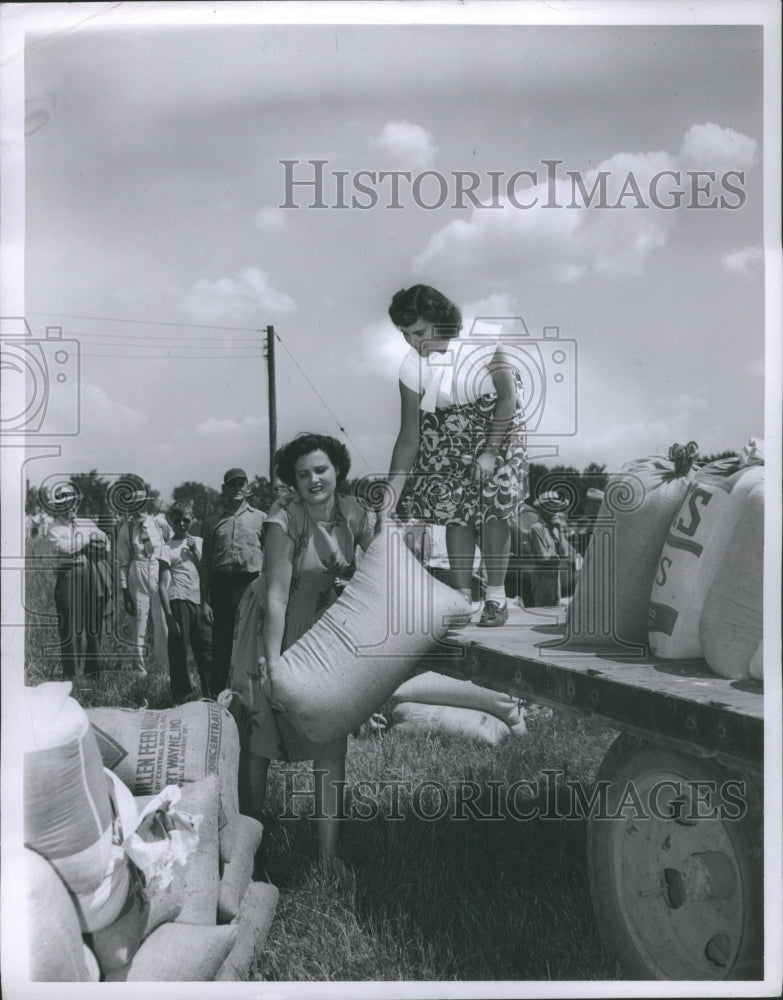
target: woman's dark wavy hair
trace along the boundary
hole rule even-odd
[[[344,444],[333,437],[307,432],[303,432],[275,452],[275,466],[276,472],[281,481],[291,488],[296,488],[295,464],[298,459],[320,449],[325,453],[335,468],[338,486],[344,482],[350,469],[351,461],[350,455]]]
[[[406,289],[399,290],[393,297],[388,311],[393,324],[398,327],[407,327],[413,325],[420,318],[438,327],[440,335],[444,337],[457,336],[462,324],[462,316],[460,308],[435,288],[425,285],[416,285]]]

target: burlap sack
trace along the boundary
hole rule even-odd
[[[236,923],[238,930],[237,940],[215,977],[216,981],[248,980],[257,952],[266,940],[278,904],[279,892],[276,887],[268,883],[254,883],[249,884],[242,901]]]
[[[468,708],[493,715],[511,727],[519,724],[524,719],[524,712],[518,699],[506,693],[497,692],[471,682],[430,671],[415,676],[404,682],[394,693],[392,697],[394,702],[413,702],[427,704]]]
[[[691,483],[673,519],[667,539],[662,549],[649,603],[649,643],[654,654],[663,658],[701,658],[704,654],[699,633],[699,624],[709,588],[723,559],[736,526],[743,517],[749,494],[756,485],[763,482],[764,468],[761,463],[745,464],[742,459],[725,459],[705,466]]]
[[[220,780],[221,825],[238,810],[238,776],[239,742],[236,724],[230,713],[213,702],[200,701],[165,710],[140,710],[109,708],[91,708],[88,712],[105,766],[114,771],[137,797],[157,793],[170,784],[182,786],[216,773]]]
[[[110,973],[106,978],[106,982],[183,982],[212,981],[237,940],[239,929],[236,924],[217,926],[203,926],[174,923],[164,923],[145,940],[129,965]]]
[[[70,695],[71,683],[50,682],[25,689],[24,707],[28,715],[28,724],[24,728],[24,820],[25,844],[51,861],[72,895],[83,931],[88,932],[106,927],[115,920],[124,907],[130,887],[130,869],[121,845],[121,831],[115,827],[110,794],[111,782],[105,773],[95,737],[86,713]]]
[[[392,714],[392,724],[394,729],[399,732],[421,735],[432,735],[441,734],[449,736],[457,736],[494,746],[509,736],[511,731],[508,725],[493,715],[473,709],[449,706],[429,705],[411,702],[395,705]]]
[[[382,705],[409,674],[417,661],[445,635],[450,618],[466,608],[463,596],[432,577],[405,544],[403,529],[387,526],[371,544],[346,590],[317,623],[280,658],[279,664],[267,681],[267,690],[274,708],[288,717],[294,727],[310,739],[324,745],[352,731]]]
[[[230,856],[224,860],[222,846],[223,842],[222,833],[220,838],[221,852],[221,872],[218,900],[218,923],[230,922],[238,916],[241,903],[252,877],[255,854],[261,843],[263,832],[263,826],[257,819],[237,813],[227,824],[227,828],[233,826],[233,834],[230,838],[231,848]]]
[[[107,977],[108,973],[122,968],[130,962],[145,938],[163,923],[173,921],[181,911],[183,903],[183,885],[181,877],[174,880],[171,886],[162,892],[148,893],[139,875],[132,879],[132,887],[123,911],[111,925],[92,934],[89,940],[103,976]]]
[[[698,453],[695,443],[687,446],[673,445],[667,456],[655,455],[627,463],[619,474],[612,475],[593,528],[593,533],[567,613],[566,625],[568,644],[610,649],[618,645],[638,646],[643,653],[648,642],[648,611],[651,592],[661,552],[673,518],[695,473],[694,462]]]
[[[181,812],[203,817],[198,829],[199,839],[197,849],[189,857],[182,874],[183,900],[182,908],[176,919],[177,923],[212,925],[216,924],[219,884],[218,808],[219,783],[216,775],[210,774],[199,781],[184,785],[181,797],[177,807]]]
[[[70,894],[54,868],[44,857],[29,849],[23,849],[14,868],[25,880],[27,910],[25,931],[29,957],[29,979],[34,982],[54,982],[97,981],[98,977],[88,966],[78,917]],[[11,856],[5,856],[6,863],[12,864]]]
[[[762,639],[763,629],[764,509],[764,485],[762,481],[750,491],[723,558],[707,594],[699,623],[699,635],[705,659],[712,670],[722,677],[738,679],[749,675],[750,665]]]

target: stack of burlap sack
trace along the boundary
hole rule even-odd
[[[251,882],[253,857],[262,837],[261,824],[238,813],[238,729],[229,709],[208,701],[159,712],[98,708],[84,712],[70,696],[70,683],[27,688],[28,739],[25,756],[25,843],[28,850],[32,936],[32,978],[40,980],[176,981],[244,978],[271,921],[279,896],[274,886]],[[465,598],[427,573],[406,531],[388,524],[372,543],[343,594],[280,659],[263,683],[272,705],[310,739],[324,744],[350,732],[379,709],[466,606]],[[240,716],[253,713],[252,690],[237,691]]]
[[[30,981],[201,981],[245,979],[270,926],[278,900],[278,890],[269,884],[252,882],[253,859],[262,837],[262,824],[237,812],[238,744],[236,726],[229,713],[212,702],[196,702],[165,711],[102,708],[85,711],[70,695],[71,683],[46,683],[25,690],[24,805],[24,846],[21,860],[26,886]]]
[[[491,690],[464,680],[433,672],[424,672],[405,681],[393,694],[392,727],[399,732],[426,735],[444,734],[464,737],[494,746],[511,735],[521,736],[526,733],[525,710],[520,700],[506,693]]]
[[[672,446],[668,456],[654,456],[627,464],[608,484],[566,623],[570,643],[617,652],[617,645],[649,650],[662,659],[705,659],[714,673],[727,678],[763,678],[764,455],[760,440],[754,438],[736,455],[699,466],[696,445]]]

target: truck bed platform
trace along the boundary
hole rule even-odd
[[[446,638],[421,666],[528,700],[555,707],[600,716],[616,728],[702,756],[722,756],[759,768],[763,766],[763,684],[756,679],[728,680],[713,674],[704,660],[666,660],[650,657],[642,647],[602,647],[598,653],[586,647],[565,647],[565,607],[525,609],[509,602],[509,619],[503,627],[485,629],[474,624],[447,632]]]

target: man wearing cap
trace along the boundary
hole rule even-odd
[[[532,585],[533,607],[549,607],[559,605],[561,600],[560,579],[560,557],[570,554],[571,548],[563,532],[562,513],[569,503],[554,491],[546,491],[539,495],[532,505],[539,515],[539,520],[530,527],[529,541],[534,561]]]
[[[239,603],[247,587],[259,574],[263,565],[263,543],[262,530],[266,515],[249,504],[246,498],[248,479],[242,468],[232,468],[225,473],[222,488],[223,506],[221,511],[207,520],[204,530],[203,551],[199,567],[201,583],[201,598],[202,614],[212,625],[212,656],[211,693],[215,698],[226,686],[230,666],[235,617]]]
[[[143,678],[147,675],[144,663],[145,642],[148,619],[151,613],[153,626],[153,658],[155,669],[167,677],[169,669],[167,647],[168,630],[159,594],[159,562],[171,530],[149,512],[149,491],[145,486],[132,491],[127,500],[138,507],[120,527],[117,542],[119,572],[125,610],[132,617],[134,624],[133,642],[135,649],[132,661],[133,671]]]
[[[70,483],[56,485],[45,502],[54,517],[47,531],[47,538],[53,547],[56,561],[55,604],[58,615],[62,674],[65,679],[75,678],[83,638],[85,648],[84,675],[97,674],[100,669],[100,648],[106,603],[111,594],[108,576],[98,569],[98,563],[107,553],[109,538],[91,519],[77,516],[80,497],[75,487]]]
[[[599,513],[604,497],[604,492],[596,488],[589,488],[586,493],[577,511],[576,530],[573,543],[578,552],[584,557],[593,534],[594,525]]]

